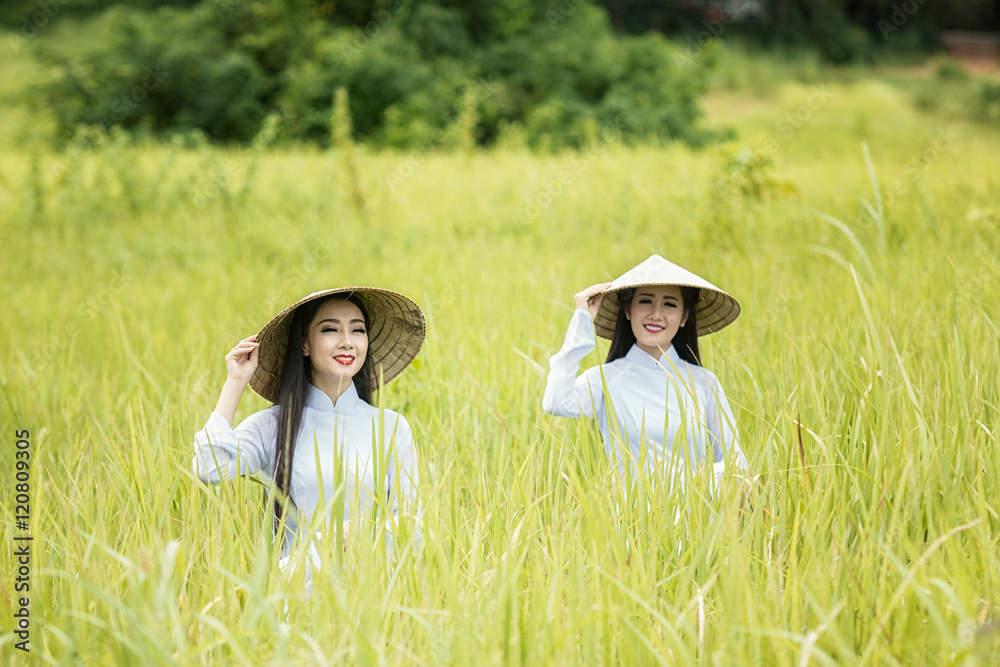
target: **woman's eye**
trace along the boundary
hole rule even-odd
[[[331,327],[327,327],[321,330],[323,333],[330,332],[335,332],[336,330],[335,328]]]
[[[358,328],[353,331],[356,333],[363,334],[367,334],[366,333],[365,329],[361,328]]]

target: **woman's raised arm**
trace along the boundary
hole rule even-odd
[[[594,416],[603,409],[603,389],[600,384],[593,386],[587,374],[576,377],[580,362],[596,347],[593,319],[599,307],[608,282],[591,286],[575,295],[574,299],[576,308],[561,349],[550,358],[550,369],[542,402],[544,411],[554,415],[567,417]]]
[[[257,365],[259,346],[252,336],[241,341],[226,355],[227,377],[215,409],[203,429],[195,433],[193,465],[194,473],[203,481],[214,483],[244,474],[252,474],[271,467],[270,451],[273,447],[273,419],[268,419],[268,410],[245,419],[236,430],[232,426],[240,399]]]
[[[227,378],[214,411],[221,416],[231,425],[235,417],[236,410],[243,393],[257,367],[258,360],[259,344],[255,342],[255,334],[239,342],[226,356]]]

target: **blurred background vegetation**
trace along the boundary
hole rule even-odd
[[[699,99],[720,67],[721,44],[734,44],[816,64],[869,64],[925,54],[939,48],[943,29],[998,31],[1000,8],[989,0],[733,0],[714,2],[691,0],[493,0],[347,0],[15,0],[0,7],[0,27],[7,29],[7,49],[31,51],[40,69],[18,101],[52,118],[54,140],[63,144],[82,134],[120,128],[139,135],[179,136],[221,143],[248,143],[261,132],[269,115],[271,140],[334,144],[337,124],[348,128],[340,138],[380,146],[416,149],[470,145],[525,145],[538,149],[580,148],[609,135],[623,143],[673,141],[700,146],[720,136],[699,126]],[[946,85],[963,89],[957,106],[972,106],[987,123],[1000,117],[1000,85],[965,81],[956,69]],[[944,99],[937,87],[914,93],[922,104],[934,106]],[[337,89],[347,92],[339,119],[330,120]]]

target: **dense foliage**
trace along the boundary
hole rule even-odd
[[[902,53],[935,48],[940,27],[1000,28],[1000,8],[987,1],[930,3],[925,0],[720,0],[715,2],[624,0],[353,0],[333,3],[320,0],[131,0],[122,3],[103,0],[17,0],[0,8],[0,20],[17,30],[9,35],[14,48],[27,44],[52,21],[84,16],[93,38],[82,44],[47,43],[36,51],[58,73],[36,89],[35,103],[55,115],[60,134],[69,139],[84,125],[165,134],[198,132],[218,142],[247,142],[256,135],[269,113],[280,117],[279,138],[329,143],[331,102],[338,87],[347,91],[354,138],[378,145],[423,148],[460,145],[525,144],[535,147],[583,146],[608,133],[627,141],[678,140],[697,145],[709,137],[697,124],[697,102],[713,64],[714,42],[740,36],[772,46],[813,49],[831,63],[870,60],[879,53]]]
[[[668,139],[700,144],[706,135],[696,127],[698,96],[703,92],[712,58],[697,58],[672,46],[660,36],[615,37],[604,12],[585,1],[559,4],[547,2],[453,3],[447,6],[421,1],[347,4],[334,10],[312,0],[287,3],[274,0],[207,0],[192,7],[165,6],[153,10],[119,7],[107,11],[89,27],[97,34],[82,49],[50,45],[40,54],[61,73],[38,89],[38,102],[54,112],[63,135],[72,135],[80,125],[117,126],[160,133],[198,130],[218,141],[251,140],[269,113],[281,115],[281,137],[328,142],[332,99],[337,88],[347,89],[355,138],[382,145],[427,147],[466,142],[490,144],[500,141],[550,147],[583,146],[610,132],[626,141]]]
[[[1000,6],[992,0],[811,0],[601,0],[617,31],[638,34],[653,30],[688,39],[694,38],[706,31],[714,37],[743,36],[770,46],[799,47],[806,46],[816,49],[827,61],[839,63],[872,59],[880,54],[896,54],[919,51],[925,52],[937,48],[939,31],[945,29],[1000,31]]]

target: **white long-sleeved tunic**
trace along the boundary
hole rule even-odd
[[[543,399],[543,409],[553,415],[569,417],[596,417],[607,455],[623,470],[624,460],[630,460],[646,474],[655,478],[667,473],[671,481],[685,471],[692,471],[710,461],[717,479],[724,474],[729,460],[744,471],[749,467],[740,446],[732,410],[716,376],[709,370],[682,360],[672,346],[657,360],[634,344],[623,358],[588,369],[577,377],[580,362],[596,347],[593,321],[588,311],[577,309],[574,313],[562,347],[550,360],[550,369]],[[604,385],[611,404],[605,400]]]
[[[352,383],[334,403],[325,393],[313,386],[309,387],[293,459],[289,494],[298,511],[287,514],[284,555],[289,555],[300,524],[304,527],[311,521],[317,508],[323,506],[330,512],[335,494],[339,491],[345,494],[343,521],[366,515],[377,491],[376,474],[384,483],[385,494],[383,506],[397,518],[401,514],[417,515],[418,472],[416,452],[410,427],[404,417],[390,410],[376,408],[361,399]],[[193,470],[202,481],[215,483],[244,474],[259,473],[268,480],[274,477],[276,436],[279,406],[273,406],[249,416],[234,428],[220,415],[213,411],[204,428],[195,435]],[[335,468],[342,465],[343,487],[339,488],[335,482]],[[330,519],[328,515],[320,527],[325,530]]]

